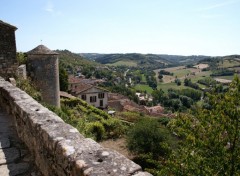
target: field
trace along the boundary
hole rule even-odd
[[[168,83],[175,82],[173,81],[177,78],[181,80],[184,80],[185,78],[189,78],[193,81],[191,82],[196,82],[203,77],[210,76],[211,72],[209,71],[204,71],[204,73],[201,69],[202,67],[205,68],[206,68],[206,64],[202,64],[201,67],[199,65],[196,66],[200,68],[185,68],[184,66],[168,68],[164,69],[165,70],[171,72],[169,73],[173,73],[173,76],[167,75],[163,75],[162,83]],[[158,72],[162,69],[157,69],[159,70],[154,70],[156,74],[157,76],[158,74]],[[158,82],[160,82],[158,78],[157,77]]]
[[[143,91],[147,91],[147,93],[151,94],[153,90],[153,89],[146,84],[137,84],[136,86],[135,84],[135,88],[134,86],[135,90]]]
[[[184,85],[184,79],[187,78],[191,79],[192,82],[198,84],[200,88],[205,88],[205,86],[197,83],[198,80],[203,79],[210,76],[212,73],[212,71],[203,71],[201,70],[210,66],[207,64],[198,64],[191,68],[187,68],[184,66],[173,67],[167,68],[164,69],[165,70],[173,74],[171,75],[163,75],[163,78],[161,82],[158,78],[158,73],[161,69],[154,70],[158,84],[158,89],[162,88],[161,89],[166,92],[169,88],[178,89],[190,88],[185,86]],[[218,64],[219,68],[228,68],[233,69],[237,72],[240,72],[240,60],[224,60]],[[145,91],[145,90],[149,93],[150,93],[154,90],[147,85],[143,84],[137,84],[134,89]],[[219,79],[223,79],[222,81],[228,82],[226,81],[231,80],[232,80],[234,76],[219,76],[213,78]],[[180,80],[182,85],[178,86],[175,82],[176,78]],[[143,75],[142,79],[143,77],[145,82],[145,78]]]
[[[122,66],[123,65],[124,66],[137,67],[137,63],[133,61],[127,60],[122,60],[117,62],[116,62],[112,64],[108,64],[106,65],[113,66]]]
[[[202,71],[202,69],[208,67],[208,65],[206,64],[198,64],[200,65],[196,65],[195,68],[187,68],[183,66],[163,69],[172,73],[173,73],[173,76],[168,75],[164,75],[161,83],[157,77],[158,83],[158,89],[162,88],[161,89],[166,92],[169,88],[177,89],[180,90],[178,89],[190,88],[185,86],[184,85],[184,79],[187,78],[192,79],[190,80],[194,83],[197,83],[197,81],[206,77],[209,77],[211,73],[211,71]],[[179,86],[174,82],[177,77],[181,82],[182,82],[180,86]],[[205,86],[200,84],[198,84],[201,88],[205,88]],[[159,68],[159,70],[155,70],[155,72],[157,75],[160,70]]]
[[[228,59],[226,60],[225,60],[219,63],[218,67],[221,68],[226,68],[240,66],[240,61],[235,59],[233,60]]]

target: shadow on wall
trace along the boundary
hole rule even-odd
[[[30,152],[29,152],[24,144],[17,136],[17,134],[14,125],[13,118],[10,116],[0,107],[0,174],[1,176],[10,175],[30,175],[34,173],[39,175],[41,174],[36,171],[37,170],[35,165],[34,164],[34,160],[32,156],[31,158]]]

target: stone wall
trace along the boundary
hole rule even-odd
[[[34,155],[36,164],[41,172],[46,176],[52,176],[56,175],[61,176],[69,175],[74,176],[103,176],[110,175],[123,176],[127,175],[142,176],[149,176],[150,174],[141,171],[141,167],[117,152],[104,148],[94,141],[84,137],[73,127],[63,122],[61,118],[38,103],[34,100],[26,93],[0,78],[0,104],[10,113],[14,116],[16,128],[19,136],[28,147],[32,154]]]
[[[15,31],[17,28],[6,23],[0,20],[0,75],[4,77],[4,78],[8,78],[14,75],[16,71],[17,67],[16,51],[15,32]]]
[[[58,57],[58,53],[55,52],[50,50],[50,49],[43,45],[40,45],[28,52],[27,53],[28,60],[27,65],[27,70],[28,74],[32,80],[33,82],[40,91],[44,102],[48,104],[60,107],[60,97],[59,90],[60,92],[59,77],[59,70]]]
[[[44,102],[48,103],[48,104],[60,107],[60,102],[59,85],[58,58],[54,55],[32,55],[28,57],[28,64],[27,71],[31,79],[40,91]]]

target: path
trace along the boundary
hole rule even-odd
[[[0,107],[0,176],[41,176],[41,175],[37,170],[34,164],[34,160],[27,149],[17,136],[17,135],[13,122],[13,118],[10,116]]]

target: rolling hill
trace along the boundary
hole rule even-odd
[[[167,55],[161,54],[163,55],[155,54],[141,54],[137,53],[119,54],[108,54],[88,53],[81,53],[80,55],[89,59],[89,60],[93,60],[102,64],[112,65],[114,66],[121,65],[137,67],[152,67],[159,68],[168,66],[175,66],[179,65],[194,64],[203,59],[208,58],[210,57],[208,56],[194,56],[196,55],[190,56],[171,55]]]

